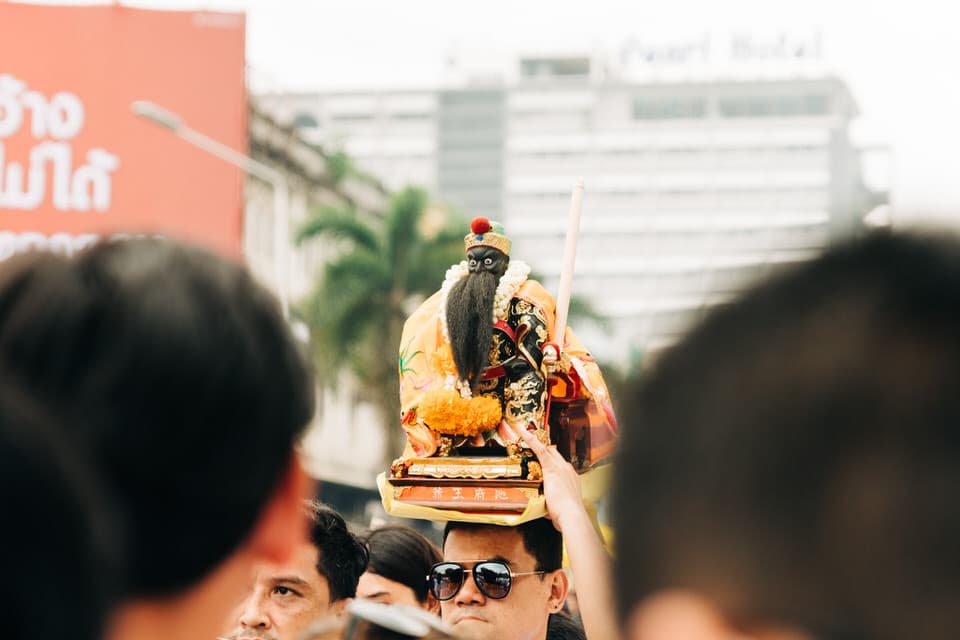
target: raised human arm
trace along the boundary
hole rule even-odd
[[[620,637],[617,622],[613,593],[611,560],[583,504],[579,477],[574,469],[553,446],[547,446],[540,442],[532,432],[525,431],[520,435],[526,444],[537,456],[543,469],[544,491],[548,516],[563,536],[569,562],[574,578],[581,617],[586,635],[589,640],[604,640]]]

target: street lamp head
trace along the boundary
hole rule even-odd
[[[169,130],[175,135],[196,147],[272,185],[274,194],[274,247],[276,288],[279,296],[284,317],[288,318],[289,310],[287,284],[287,264],[289,260],[289,188],[284,173],[270,166],[260,162],[188,126],[180,116],[150,101],[140,100],[131,103],[131,110],[135,114]]]
[[[163,108],[150,101],[138,100],[131,103],[131,109],[134,114],[144,118],[173,131],[179,130],[182,125],[182,119],[178,115]]]

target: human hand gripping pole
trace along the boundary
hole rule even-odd
[[[521,430],[521,439],[536,455],[542,468],[543,476],[543,490],[546,501],[547,515],[561,533],[566,533],[565,523],[581,517],[592,525],[583,503],[579,476],[573,467],[559,452],[555,445],[548,446],[541,442],[531,430]]]
[[[588,640],[604,640],[621,637],[617,623],[612,582],[611,560],[596,529],[583,503],[579,476],[571,464],[563,458],[554,446],[548,446],[541,442],[532,431],[524,431],[520,434],[523,441],[536,455],[541,465],[543,474],[543,488],[548,516],[563,535],[568,561],[573,577],[585,633]]]

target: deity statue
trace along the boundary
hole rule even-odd
[[[432,477],[490,478],[520,475],[529,480],[538,480],[537,462],[525,458],[519,430],[533,430],[542,442],[567,438],[560,423],[579,426],[580,440],[595,426],[605,433],[597,442],[602,450],[594,448],[587,436],[585,445],[566,446],[567,458],[579,456],[580,469],[612,451],[616,436],[616,425],[607,390],[595,362],[568,328],[561,340],[553,334],[557,303],[538,281],[528,278],[530,266],[510,257],[511,242],[500,225],[481,217],[474,219],[464,240],[466,259],[448,270],[441,288],[408,318],[403,330],[399,359],[401,423],[407,437],[407,448],[390,470],[394,479],[416,474],[411,466],[416,462]],[[488,464],[491,457],[501,456],[518,463],[501,474]],[[561,410],[577,402],[579,418],[572,419]],[[469,455],[483,457],[488,465],[469,466]],[[552,412],[563,419],[551,428],[546,417]],[[454,457],[459,461],[445,466],[441,459]],[[551,408],[551,398],[567,405]],[[426,459],[435,459],[433,464],[422,465]]]

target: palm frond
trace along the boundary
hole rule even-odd
[[[455,215],[438,231],[429,237],[421,237],[410,257],[407,284],[407,293],[426,295],[435,291],[443,281],[444,274],[451,265],[458,263],[465,258],[463,240],[467,223],[461,216]]]
[[[338,371],[346,368],[355,369],[350,360],[357,344],[366,340],[366,336],[383,323],[382,304],[378,304],[378,299],[383,298],[375,291],[368,291],[361,285],[325,286],[318,288],[308,301],[305,315],[310,326],[314,348],[319,358],[318,367]]]
[[[347,175],[351,173],[353,163],[348,155],[342,150],[337,150],[326,156],[327,172],[334,184],[339,185]]]
[[[298,245],[303,244],[306,240],[320,236],[325,236],[336,239],[346,239],[358,246],[374,251],[380,251],[380,243],[377,232],[366,221],[362,220],[354,209],[341,209],[333,207],[321,207],[313,212],[307,220],[301,225],[296,234],[296,241]]]
[[[342,255],[337,259],[327,264],[324,271],[323,281],[325,285],[335,286],[356,281],[363,284],[365,289],[372,290],[378,288],[384,288],[389,289],[391,270],[389,264],[384,261],[382,255],[376,252],[358,250],[351,253]]]
[[[428,294],[438,290],[443,281],[446,270],[463,259],[464,255],[462,237],[451,242],[444,244],[431,243],[422,247],[411,260],[408,274],[407,287],[409,293]]]
[[[406,187],[393,197],[386,220],[386,230],[387,249],[394,259],[399,259],[402,263],[402,258],[420,239],[418,224],[427,204],[427,196],[424,190],[414,187]]]

